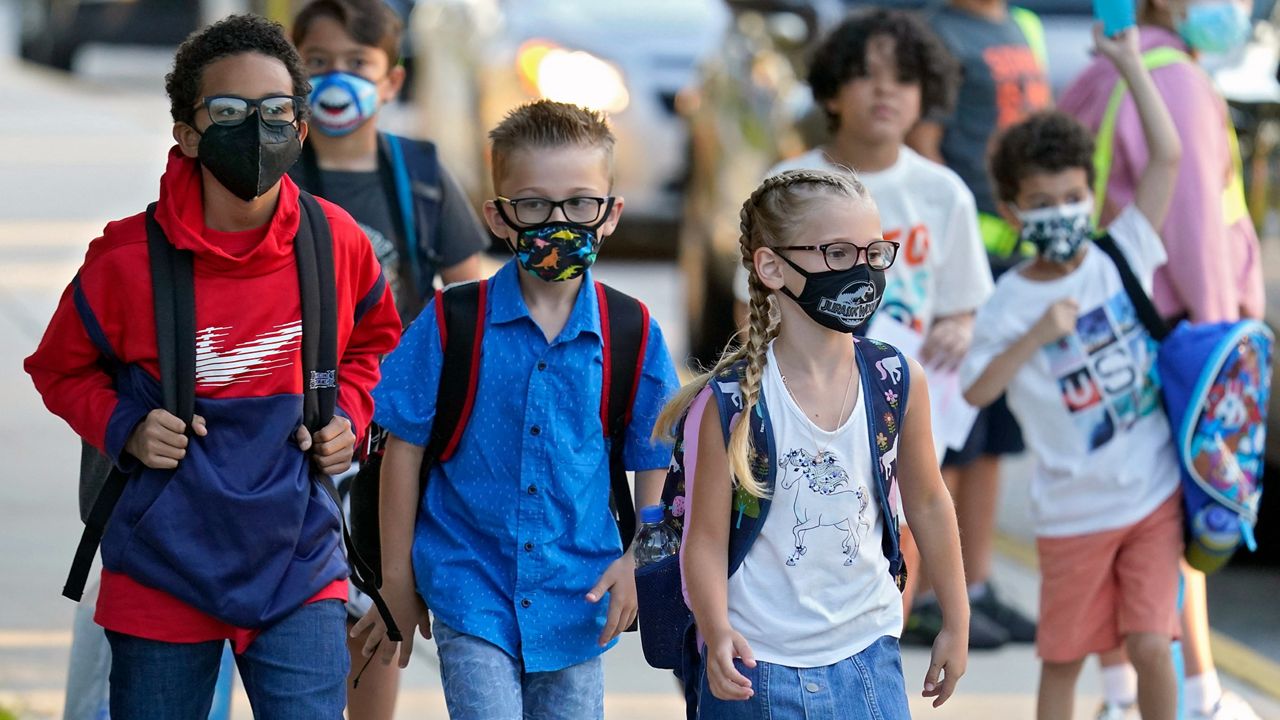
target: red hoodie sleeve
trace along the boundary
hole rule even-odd
[[[338,410],[351,421],[357,438],[362,436],[373,416],[372,390],[380,378],[380,364],[382,357],[397,346],[401,331],[401,322],[394,304],[394,298],[368,240],[346,213],[331,204],[325,203],[335,240],[335,257],[340,286],[349,289],[353,325],[339,362],[339,387]]]
[[[91,304],[82,279],[86,266],[64,292],[52,319],[37,349],[24,363],[24,369],[31,377],[47,408],[67,422],[79,436],[105,453],[121,468],[127,470],[135,461],[124,452],[124,447],[133,430],[149,411],[148,407],[116,393],[112,373],[119,360],[96,308]]]

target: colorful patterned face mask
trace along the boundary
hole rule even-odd
[[[519,230],[514,249],[519,262],[526,271],[542,280],[550,282],[561,282],[579,277],[595,262],[601,241],[598,237],[594,228],[569,222],[554,222]]]
[[[1016,212],[1022,226],[1020,233],[1021,239],[1032,244],[1043,259],[1054,262],[1065,263],[1072,259],[1092,234],[1093,199],[1089,198],[1080,202]]]
[[[603,240],[597,233],[608,219],[614,205],[614,198],[609,197],[600,209],[598,219],[592,226],[568,221],[553,221],[523,227],[508,215],[500,198],[496,203],[497,211],[507,225],[516,230],[516,239],[512,249],[523,268],[532,275],[547,282],[562,282],[580,277],[594,263]]]

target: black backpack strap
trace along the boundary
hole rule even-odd
[[[312,433],[326,426],[335,413],[337,393],[337,306],[332,237],[324,214],[314,197],[304,191],[299,193],[299,202],[301,213],[295,247],[302,307],[302,352],[304,376],[304,423]]]
[[[441,376],[436,398],[436,411],[422,466],[421,485],[425,491],[427,474],[434,463],[450,460],[457,448],[470,417],[478,387],[482,344],[484,332],[488,290],[488,280],[481,280],[436,291],[435,309],[443,353]]]
[[[179,251],[170,243],[155,218],[155,203],[146,212],[146,227],[153,294],[157,352],[164,409],[183,420],[189,433],[194,413],[195,391],[195,310],[192,254],[188,251]],[[129,476],[113,465],[89,512],[62,595],[78,602],[82,597],[91,567],[110,517],[124,490]]]
[[[603,350],[603,374],[601,408],[601,422],[605,435],[610,441],[610,474],[612,499],[620,536],[624,549],[629,546],[636,530],[636,514],[624,462],[625,437],[640,379],[648,342],[649,312],[642,302],[598,281],[595,285],[598,301]]]
[[[300,191],[299,200],[301,215],[295,243],[302,311],[303,424],[312,434],[326,426],[334,417],[337,395],[337,331],[336,288],[332,236],[322,209],[312,195]],[[360,555],[352,541],[342,509],[343,503],[331,478],[312,469],[312,476],[333,500],[341,518],[343,541],[351,569],[351,583],[370,597],[387,627],[387,637],[395,643],[403,639],[389,608],[380,594],[373,571]]]
[[[1127,260],[1111,235],[1107,233],[1094,239],[1094,244],[1109,257],[1119,272],[1123,286],[1133,306],[1140,321],[1157,343],[1167,337],[1171,329],[1161,316]]]

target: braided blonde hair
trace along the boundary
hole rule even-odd
[[[768,345],[779,334],[780,326],[773,311],[773,294],[755,272],[754,255],[757,249],[785,244],[800,216],[806,215],[817,202],[834,198],[870,202],[869,193],[852,172],[832,172],[820,170],[791,170],[766,178],[744,203],[740,212],[740,246],[741,262],[748,272],[749,316],[747,327],[736,335],[713,368],[686,385],[664,409],[655,426],[654,435],[673,439],[679,422],[695,398],[712,379],[744,358],[747,362],[745,377],[740,386],[743,405],[740,418],[748,418],[758,402]],[[750,422],[739,421],[731,431],[727,451],[731,473],[738,486],[758,498],[767,494],[751,470]]]

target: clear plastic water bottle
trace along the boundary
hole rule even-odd
[[[1187,547],[1187,560],[1194,567],[1204,572],[1212,572],[1223,566],[1230,558],[1240,543],[1242,534],[1240,519],[1228,509],[1212,504],[1201,509],[1193,520],[1194,534]]]
[[[681,539],[674,529],[664,522],[664,511],[662,505],[650,505],[641,509],[640,514],[641,527],[634,544],[635,562],[637,568],[652,564],[678,553]]]

